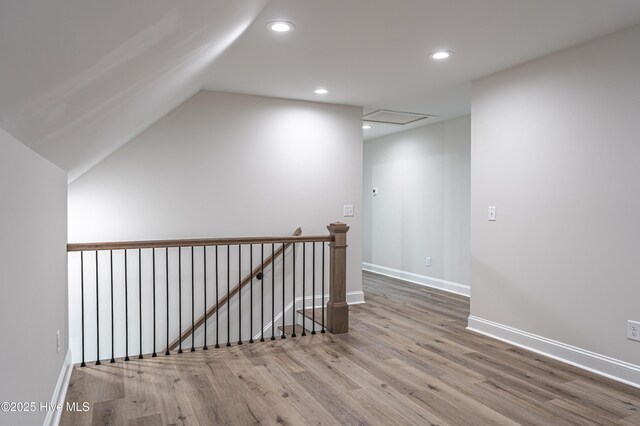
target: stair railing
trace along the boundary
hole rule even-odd
[[[228,303],[230,299],[240,292],[249,284],[252,284],[254,279],[261,278],[261,271],[266,267],[268,268],[277,259],[284,254],[286,249],[293,243],[286,243],[277,249],[273,255],[269,255],[264,261],[264,264],[260,264],[256,266],[242,279],[240,283],[234,286],[231,290],[215,303],[202,315],[196,320],[194,325],[185,329],[182,334],[173,340],[169,345],[167,351],[175,350],[179,346],[181,341],[185,340],[203,325],[214,314]],[[300,226],[294,231],[293,236],[300,236],[302,232]]]
[[[114,242],[69,244],[70,303],[80,305],[72,308],[76,313],[70,322],[70,338],[76,338],[81,354],[81,366],[92,360],[98,365],[108,352],[112,363],[121,357],[128,362],[132,351],[140,359],[149,354],[156,358],[158,347],[164,348],[164,355],[170,355],[175,348],[181,354],[185,345],[195,352],[197,346],[208,351],[208,344],[215,342],[215,349],[225,343],[242,345],[248,336],[248,343],[265,340],[265,333],[271,332],[270,340],[276,340],[276,327],[280,338],[296,337],[296,326],[299,322],[298,307],[302,308],[302,335],[306,335],[307,323],[311,323],[311,334],[324,333],[326,328],[333,333],[348,333],[348,306],[346,302],[346,237],[348,226],[339,222],[328,225],[329,235],[301,236],[298,228],[292,237],[252,237]],[[305,314],[310,304],[310,322]],[[325,253],[329,249],[328,265]],[[328,266],[328,284],[325,277]]]

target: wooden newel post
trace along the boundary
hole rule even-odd
[[[330,233],[335,239],[329,244],[330,250],[330,291],[329,300],[327,304],[327,327],[330,332],[335,334],[348,332],[349,326],[349,309],[346,299],[346,264],[347,232],[349,228],[345,223],[336,222],[331,224],[327,227]]]

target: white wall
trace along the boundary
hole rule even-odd
[[[640,344],[626,339],[627,319],[640,320],[640,221],[640,121],[637,116],[640,109],[640,25],[485,78],[473,84],[472,112],[471,271],[472,282],[471,315],[475,317],[640,366]],[[487,222],[488,205],[497,205],[497,222]],[[640,368],[633,373],[633,366],[626,366],[627,376],[640,378]]]
[[[0,360],[0,401],[50,403],[67,351],[66,210],[67,189],[65,172],[45,160],[0,129],[0,286],[2,293],[0,300],[0,326],[2,330],[3,348]],[[46,412],[32,413],[0,413],[0,424],[43,424]],[[56,330],[61,331],[61,351],[57,353]]]
[[[74,242],[274,235],[289,235],[300,225],[305,235],[327,234],[326,225],[337,220],[349,224],[347,290],[361,300],[362,225],[362,153],[361,108],[354,107],[202,91],[69,186],[69,241]],[[78,273],[75,262],[70,268],[72,326],[78,328],[76,310]],[[343,204],[354,204],[356,216],[352,218],[342,218]],[[107,339],[100,347],[109,353],[110,336],[101,336]],[[143,292],[149,291],[150,281],[145,274]],[[101,314],[101,322],[106,321],[103,329],[108,332],[110,324]],[[116,298],[120,298],[120,286],[116,285]],[[89,257],[87,267],[92,269],[93,259]],[[137,303],[137,286],[132,301]],[[95,285],[91,283],[87,291],[93,292]],[[150,307],[143,305],[143,312],[150,312]],[[182,315],[190,321],[190,311]],[[123,254],[115,253],[119,261]],[[157,277],[163,282],[164,274]]]
[[[364,224],[365,228],[364,251],[365,268],[437,286],[444,283],[430,279],[444,280],[450,283],[443,288],[468,294],[469,274],[469,229],[470,117],[466,116],[425,126],[365,142],[364,195]],[[379,194],[373,197],[371,192],[374,187],[379,190]],[[431,267],[426,267],[426,257],[431,257]]]

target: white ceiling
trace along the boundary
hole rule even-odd
[[[39,153],[68,171],[73,180],[201,89],[234,92],[364,106],[365,112],[380,108],[434,114],[440,117],[419,122],[413,126],[469,113],[470,81],[500,70],[640,22],[640,0],[231,0],[59,0],[55,1],[25,0],[0,2],[0,126]],[[296,30],[288,35],[268,32],[267,23],[281,18],[296,24]],[[436,63],[428,59],[429,53],[442,47],[455,52],[448,62]],[[370,138],[410,127],[374,125],[364,136]],[[311,92],[319,85],[332,91],[321,97]]]
[[[470,111],[470,82],[478,78],[640,22],[640,0],[327,0],[272,0],[237,43],[214,63],[212,77],[204,87],[210,90],[226,91],[363,106],[366,112],[381,108],[438,115],[442,119],[463,115]],[[374,125],[363,134],[367,139],[437,121],[428,119],[409,126]],[[291,34],[275,34],[267,30],[267,23],[275,20],[288,20],[297,26]],[[454,56],[446,62],[436,63],[428,58],[429,53],[442,48],[454,51]],[[323,96],[314,95],[313,88],[328,87],[332,92]]]

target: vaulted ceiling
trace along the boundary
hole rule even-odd
[[[2,1],[0,11],[0,126],[22,142],[67,171],[71,180],[86,171],[200,90],[205,82],[212,78],[210,67],[214,60],[238,38],[254,20],[266,4],[267,0],[230,1],[226,0],[60,0],[52,1],[32,0]]]
[[[238,0],[60,0],[54,1],[25,0],[0,3],[0,127],[70,173],[70,180],[82,174],[201,89],[225,91],[364,106],[366,111],[382,108],[433,114],[445,119],[468,113],[472,80],[640,22],[640,2],[636,0]],[[267,23],[276,20],[292,21],[297,27],[291,34],[277,34],[267,31]],[[377,125],[365,134],[365,138],[380,136],[406,127]],[[427,56],[436,49],[448,49],[455,53],[447,62],[436,63]],[[321,96],[312,93],[320,85],[331,91]]]

